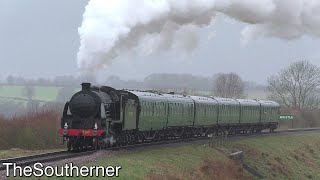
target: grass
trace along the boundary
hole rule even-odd
[[[99,161],[86,164],[86,166],[121,166],[120,175],[117,179],[128,179],[132,180],[147,179],[200,179],[211,179],[211,173],[215,174],[222,171],[226,173],[229,173],[232,178],[240,177],[240,179],[246,179],[243,177],[249,177],[249,175],[240,171],[241,167],[228,159],[220,152],[210,147],[201,145],[186,145],[188,146],[168,147],[160,147],[156,149],[149,149],[144,151],[128,152],[120,152],[110,156],[99,159]],[[97,177],[80,177],[76,179],[97,179]],[[67,177],[59,177],[59,179],[67,179]],[[233,171],[226,167],[234,168]],[[211,166],[215,170],[211,172]],[[214,158],[214,161],[209,160]],[[55,179],[54,177],[50,179]]]
[[[54,87],[46,87],[36,86],[35,89],[36,100],[37,99],[49,101],[53,101],[56,100],[57,95],[60,88]]]
[[[115,156],[108,158],[103,159],[96,164],[101,165],[106,165],[106,164],[116,166],[117,165],[122,165],[122,169],[124,170],[121,175],[121,179],[126,179],[130,177],[132,179],[139,179],[148,175],[153,174],[158,174],[162,175],[169,174],[187,174],[191,172],[195,168],[201,165],[202,161],[208,158],[221,157],[217,151],[214,151],[210,148],[205,148],[201,146],[184,146],[186,147],[166,148],[161,148],[152,150],[130,153],[120,154],[119,156]]]
[[[283,179],[287,178],[294,179],[320,179],[320,133],[308,133],[306,134],[301,134],[282,136],[267,137],[248,139],[235,142],[229,145],[229,149],[234,148],[241,149],[246,152],[247,162],[257,169],[260,172],[267,176],[267,179]]]
[[[17,86],[12,85],[8,86],[2,86],[0,89],[0,95],[4,97],[24,97],[22,92],[23,90],[23,86]]]
[[[16,148],[11,148],[13,149],[5,150],[0,150],[0,159],[4,159],[16,157],[19,157],[33,155],[44,153],[45,153],[53,152],[58,151],[63,149],[59,149],[53,150],[55,149],[45,150],[27,150]]]
[[[37,86],[35,86],[35,92],[33,98],[34,99],[48,101],[53,101],[56,99],[58,92],[60,88],[56,87]],[[2,86],[0,89],[0,97],[9,97],[28,98],[23,94],[24,88],[24,86],[19,86],[12,85],[8,86]]]

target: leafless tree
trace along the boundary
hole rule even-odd
[[[29,100],[33,100],[32,99],[35,94],[35,87],[30,85],[28,85],[23,88],[23,92],[22,92],[24,96],[26,96]]]
[[[36,100],[29,99],[27,102],[27,107],[26,107],[28,112],[35,112],[39,111],[40,107],[40,102]]]
[[[217,76],[214,83],[214,95],[216,96],[228,98],[243,98],[244,96],[244,83],[239,75],[235,73],[228,73],[226,74],[221,74],[217,75]]]
[[[10,75],[6,78],[6,82],[9,84],[13,84],[14,82],[14,77],[11,75]]]
[[[268,78],[268,90],[270,93],[270,97],[291,109],[299,111],[302,111],[306,109],[312,109],[319,108],[320,102],[319,92],[318,89],[320,85],[320,68],[314,65],[307,61],[299,61],[292,64],[287,68],[282,70],[276,75]]]
[[[75,88],[68,86],[70,87],[64,87],[59,90],[56,98],[56,101],[61,102],[65,102],[69,100],[70,100],[70,99],[75,92]]]

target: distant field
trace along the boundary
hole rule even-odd
[[[252,91],[248,91],[247,94],[247,98],[254,99],[267,99],[267,95],[265,91],[263,90],[250,90]]]
[[[23,88],[22,86],[2,86],[0,89],[0,96],[7,97],[24,97],[22,92]]]
[[[34,94],[33,99],[48,101],[52,101],[56,99],[58,92],[60,88],[58,87],[50,87],[34,86],[35,90]],[[23,92],[25,87],[23,86],[2,86],[0,89],[0,97],[5,97],[9,98],[13,97],[22,98],[27,98],[27,97]]]
[[[52,101],[56,99],[58,92],[60,88],[56,87],[44,87],[36,86],[35,89],[35,94],[36,99],[43,100]]]

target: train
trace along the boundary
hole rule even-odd
[[[192,96],[173,93],[161,93],[154,91],[118,90],[108,86],[94,86],[89,83],[81,83],[82,89],[73,95],[70,100],[66,102],[63,111],[59,133],[63,138],[63,142],[66,142],[68,150],[78,150],[90,148],[95,149],[103,149],[108,147],[123,146],[132,144],[145,143],[178,139],[203,137],[211,135],[253,133],[259,133],[264,130],[274,131],[278,126],[280,114],[280,105],[272,101],[252,99],[235,99],[212,97]]]

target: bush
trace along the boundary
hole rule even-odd
[[[291,114],[295,117],[293,121],[289,120],[290,121],[280,121],[280,128],[286,129],[287,128],[307,128],[320,127],[320,110],[307,110],[303,112],[298,112],[287,110],[285,111],[283,111],[282,114]]]
[[[61,139],[58,134],[58,130],[60,122],[60,115],[57,111],[47,110],[41,110],[43,111],[29,113],[20,116],[16,116],[8,118],[4,117],[0,117],[0,137],[1,135],[0,144],[0,149],[9,149],[13,148],[30,149],[45,149],[62,148]]]

